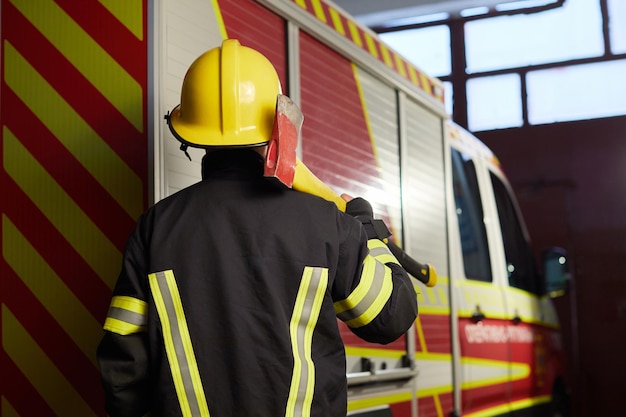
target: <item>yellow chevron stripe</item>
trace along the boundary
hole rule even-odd
[[[8,85],[48,128],[125,210],[134,220],[143,212],[143,186],[141,180],[130,168],[108,145],[34,69],[9,42],[5,42],[5,80]],[[137,107],[132,105],[127,102],[128,107]]]
[[[324,10],[320,2],[320,0],[311,0],[311,2],[313,6],[314,12],[317,18],[324,23],[328,23],[325,15]]]
[[[409,65],[409,77],[411,81],[414,85],[419,86],[419,83],[416,69],[411,65]]]
[[[95,353],[98,342],[102,336],[101,325],[81,303],[61,279],[49,266],[34,249],[7,216],[3,215],[2,220],[3,231],[2,236],[3,257],[24,283],[85,355],[96,367]]]
[[[344,36],[346,35],[346,32],[339,13],[338,14],[337,10],[329,6],[329,11],[331,18],[334,27],[337,32]]]
[[[364,35],[368,49],[371,55],[378,59],[379,57],[378,49],[376,47],[376,43],[372,37],[372,36],[365,32],[364,32],[363,36]]]
[[[357,46],[362,47],[363,45],[359,29],[355,23],[351,21],[348,21],[348,26],[349,30],[352,40]]]
[[[106,8],[126,27],[140,40],[143,40],[143,19],[142,0],[127,0],[123,1],[115,0],[99,0],[100,3]]]
[[[422,73],[420,73],[421,83],[421,85],[424,91],[429,94],[432,94],[432,90],[429,78],[424,74]]]
[[[55,366],[19,322],[6,305],[2,304],[2,336],[3,346],[7,354],[22,372],[57,416],[96,416],[96,414],[76,391],[71,384]]]
[[[381,43],[378,43],[379,46],[381,50],[382,56],[384,62],[389,68],[393,70],[394,68],[394,63],[392,60],[390,51],[387,46]]]
[[[139,132],[143,132],[143,99],[141,86],[75,22],[57,5],[51,0],[9,0],[91,83],[133,124]],[[126,8],[126,2],[119,2],[121,8]]]
[[[393,53],[393,54],[397,69],[402,76],[405,77],[407,76],[406,69],[405,70],[404,60],[397,53]]]
[[[13,407],[5,397],[3,395],[2,399],[0,411],[0,415],[7,417],[20,417],[16,410]]]
[[[390,68],[402,76],[410,80],[413,84],[438,100],[443,102],[443,96],[440,92],[442,89],[442,84],[438,79],[430,77],[417,69],[411,63],[402,60],[403,58],[386,50],[385,44],[375,37],[373,37],[367,32],[361,30],[359,24],[352,20],[350,16],[345,16],[347,21],[348,28],[350,36],[348,36],[340,17],[340,13],[329,4],[323,0],[311,0],[313,7],[313,11],[308,10],[304,0],[291,0],[302,8],[306,10],[322,22],[328,24],[322,3],[326,5],[335,30],[340,34],[349,39],[360,48],[363,48],[363,39],[365,42],[369,53],[375,58],[380,59],[380,55],[377,49],[377,45],[381,49],[382,61]],[[408,69],[408,74],[407,70],[401,62],[405,62]],[[433,83],[439,88],[433,89],[432,85]]]
[[[4,142],[3,146],[4,158],[3,163],[5,170],[81,256],[110,288],[114,286],[122,256],[120,252],[110,241],[105,234],[96,227],[86,215],[22,145],[6,126],[3,129]]]

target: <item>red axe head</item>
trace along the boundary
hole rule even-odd
[[[267,153],[264,168],[264,175],[269,178],[273,179],[287,187],[292,187],[296,169],[296,150],[304,117],[301,111],[295,103],[287,96],[280,94],[277,97],[276,107],[272,135],[268,145]]]

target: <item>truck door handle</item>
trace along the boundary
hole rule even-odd
[[[407,355],[403,355],[400,368],[388,369],[385,361],[381,365],[381,369],[376,370],[374,364],[371,359],[362,356],[360,363],[361,367],[360,372],[351,372],[346,374],[347,380],[347,384],[349,387],[361,385],[378,384],[384,382],[401,382],[409,380],[418,375],[418,371],[412,360]]]
[[[472,322],[476,323],[480,322],[485,319],[485,316],[481,309],[479,305],[477,305],[474,311],[471,316],[471,318]]]
[[[351,387],[352,386],[372,384],[377,384],[383,382],[399,382],[409,380],[418,375],[418,370],[409,368],[399,368],[397,369],[389,369],[366,372],[349,373],[346,375],[347,379],[347,385]]]

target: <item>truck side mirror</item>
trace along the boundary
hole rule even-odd
[[[570,276],[569,265],[566,252],[563,248],[554,247],[546,249],[542,252],[542,256],[544,277],[545,293],[552,298],[555,298],[564,295],[568,289]]]

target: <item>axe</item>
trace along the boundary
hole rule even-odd
[[[318,196],[335,203],[340,211],[346,212],[346,201],[310,171],[296,156],[296,149],[304,117],[297,105],[286,95],[278,94],[272,136],[268,144],[267,152],[264,169],[264,175],[270,180],[294,190]],[[389,248],[392,253],[406,271],[428,287],[433,287],[437,281],[437,275],[435,270],[430,264],[422,264],[413,259],[401,248],[388,238],[392,235],[382,220],[375,219],[371,222],[378,236]]]

